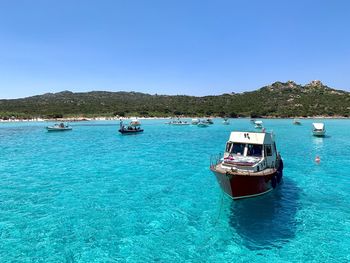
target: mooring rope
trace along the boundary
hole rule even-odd
[[[221,216],[222,209],[223,207],[224,193],[225,192],[221,191],[222,193],[220,201],[219,211],[217,216],[213,224],[213,228],[212,229],[209,233],[209,236],[198,249],[199,250],[201,250],[207,246],[210,241],[213,237],[212,232],[215,230]]]

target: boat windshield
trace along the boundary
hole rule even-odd
[[[248,144],[247,147],[248,148],[247,152],[247,156],[260,157],[262,157],[262,145],[252,144]]]
[[[232,154],[243,155],[244,153],[245,144],[241,143],[233,143],[231,148],[231,152]]]

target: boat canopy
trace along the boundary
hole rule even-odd
[[[255,124],[263,124],[263,122],[261,121],[255,121]]]
[[[231,132],[229,140],[231,142],[243,143],[252,144],[270,144],[274,141],[272,133],[258,132]]]
[[[319,130],[323,130],[325,125],[323,124],[325,123],[313,123],[313,125],[314,129]]]

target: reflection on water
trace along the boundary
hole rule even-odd
[[[284,183],[277,189],[265,195],[255,198],[241,200],[232,202],[230,210],[229,223],[243,240],[243,244],[251,250],[260,249],[267,249],[273,247],[280,247],[294,237],[296,225],[295,215],[298,209],[299,190],[293,181],[284,178]]]

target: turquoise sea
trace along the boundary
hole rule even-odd
[[[143,120],[144,134],[124,136],[118,134],[118,122],[108,121],[72,123],[73,131],[68,132],[48,133],[43,129],[49,123],[0,123],[0,262],[350,262],[350,120],[325,120],[328,137],[316,138],[311,135],[311,120],[302,120],[302,126],[292,125],[292,120],[264,120],[265,126],[276,133],[277,146],[284,160],[284,183],[275,191],[257,198],[234,201],[223,195],[214,176],[209,170],[210,156],[223,151],[230,132],[234,130],[253,130],[248,119],[232,119],[230,125],[222,125],[222,120],[216,119],[215,124],[207,128],[199,128],[195,126],[170,126],[164,124],[165,120]],[[320,155],[321,164],[315,164],[315,155]]]

